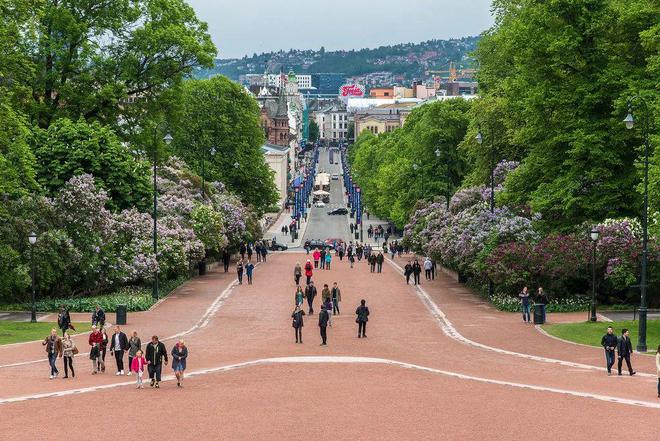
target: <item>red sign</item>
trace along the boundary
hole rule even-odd
[[[365,93],[365,87],[357,84],[348,84],[340,87],[340,97],[363,97]]]

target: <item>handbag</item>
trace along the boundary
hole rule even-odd
[[[78,346],[74,346],[72,352],[73,355],[77,355],[79,353],[79,349],[76,347]]]
[[[90,349],[89,357],[92,361],[93,360],[99,357],[99,347],[96,345],[92,347],[91,351]]]

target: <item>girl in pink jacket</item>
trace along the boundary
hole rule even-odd
[[[132,360],[131,367],[131,371],[136,372],[136,388],[143,389],[142,379],[145,368],[147,364],[147,361],[143,355],[142,351],[138,350],[135,356]]]

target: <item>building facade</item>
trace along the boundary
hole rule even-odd
[[[273,172],[273,177],[279,198],[278,205],[282,207],[287,197],[289,170],[289,152],[290,148],[288,147],[267,143],[262,146],[262,151],[264,155],[266,162]]]

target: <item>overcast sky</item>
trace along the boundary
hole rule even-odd
[[[391,44],[476,35],[488,28],[493,22],[490,12],[490,0],[278,0],[187,0],[195,9],[199,18],[209,24],[209,30],[222,58],[235,57],[282,49],[317,49],[323,46],[328,50],[370,47]]]

